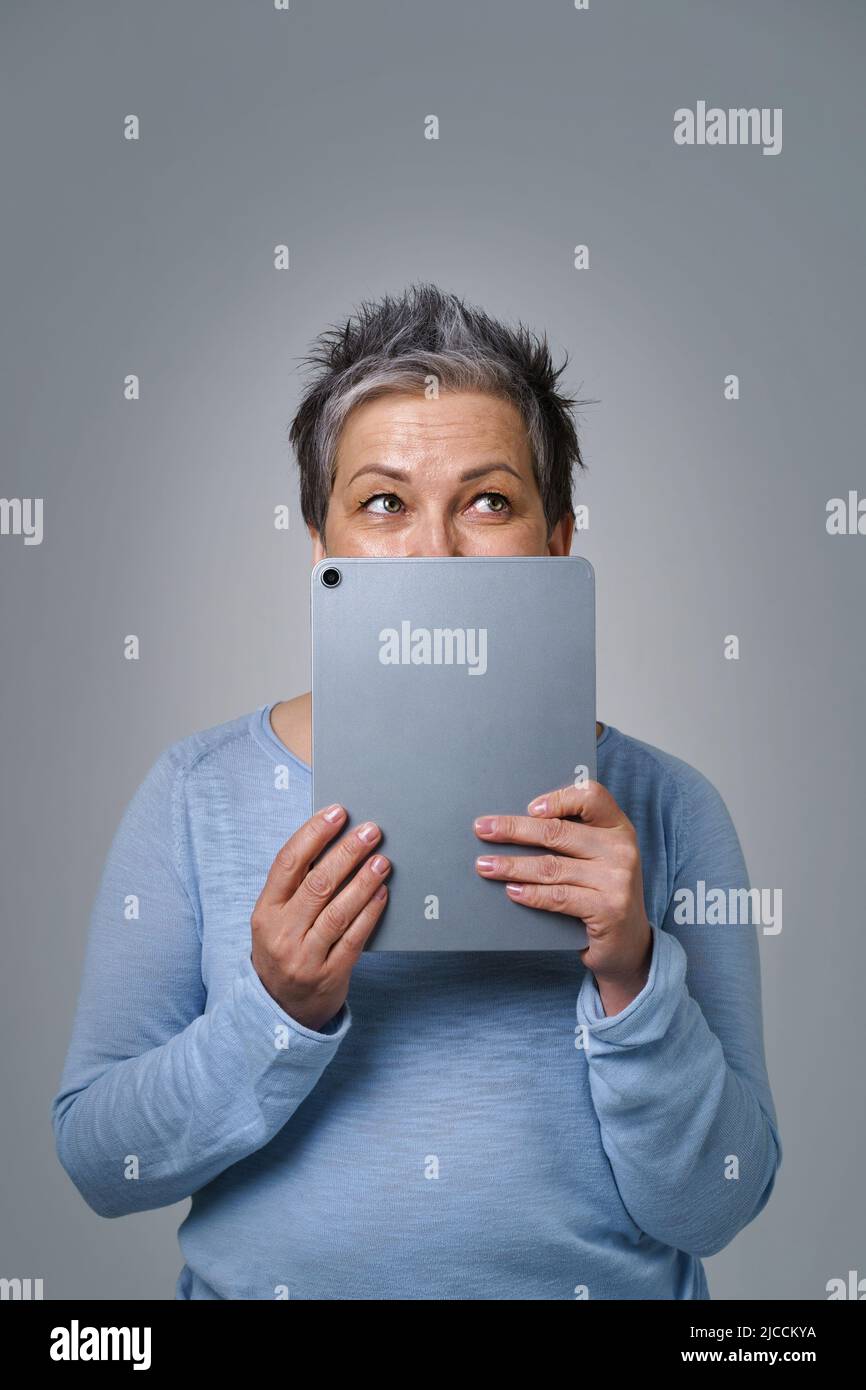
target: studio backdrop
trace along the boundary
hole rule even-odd
[[[829,1281],[866,1275],[862,986],[866,964],[862,879],[866,763],[863,617],[866,529],[863,447],[863,67],[866,12],[857,0],[665,3],[346,0],[26,3],[6,0],[0,18],[3,214],[2,529],[0,548],[3,791],[0,812],[3,1062],[2,1277],[42,1278],[45,1298],[171,1298],[181,1260],[175,1235],[188,1204],[107,1221],[90,1211],[58,1163],[48,1114],[69,1039],[91,908],[110,841],[129,798],[161,751],[179,738],[309,688],[308,542],[286,432],[302,389],[297,363],[314,336],[360,302],[423,279],[547,334],[581,408],[581,516],[573,547],[597,573],[598,719],[686,759],[715,783],[735,820],[753,885],[775,895],[778,912],[759,930],[767,1062],[785,1153],[769,1206],[705,1267],[714,1299],[827,1299]]]

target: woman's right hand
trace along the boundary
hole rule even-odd
[[[253,966],[268,992],[293,1019],[316,1032],[337,1013],[347,997],[351,972],[388,899],[384,880],[392,865],[383,855],[369,855],[382,833],[374,823],[366,822],[349,832],[323,854],[325,847],[337,834],[347,815],[343,807],[333,806],[317,813],[299,827],[277,853],[251,917]],[[358,873],[339,891],[341,884],[359,864]]]

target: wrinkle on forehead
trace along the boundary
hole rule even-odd
[[[402,394],[378,397],[355,408],[350,414],[341,433],[337,454],[337,468],[376,462],[396,466],[401,461],[410,461],[436,469],[452,464],[467,465],[499,457],[518,466],[531,477],[531,457],[525,425],[515,406],[505,399],[469,392],[453,392],[434,400]]]

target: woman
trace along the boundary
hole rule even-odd
[[[758,947],[754,926],[677,925],[674,895],[699,883],[725,890],[749,887],[738,838],[718,791],[693,767],[610,726],[598,725],[598,781],[582,788],[538,788],[541,803],[484,826],[494,808],[479,807],[479,871],[503,882],[503,913],[539,905],[585,920],[591,941],[583,952],[361,953],[387,902],[388,859],[376,850],[382,831],[373,821],[344,832],[347,807],[311,808],[310,700],[307,692],[182,740],[162,753],[132,799],[112,844],[93,914],[77,1016],[53,1116],[59,1159],[92,1209],[108,1217],[193,1199],[179,1236],[185,1260],[175,1292],[180,1299],[661,1299],[709,1298],[701,1257],[722,1249],[767,1203],[782,1156],[763,1048]],[[312,555],[568,555],[572,540],[571,471],[582,464],[569,398],[561,396],[545,340],[507,327],[431,285],[371,304],[321,338],[309,359],[317,370],[291,428]],[[507,857],[507,842],[538,846],[538,855]]]

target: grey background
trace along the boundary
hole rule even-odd
[[[170,1298],[181,1261],[174,1233],[188,1205],[108,1222],[91,1214],[56,1161],[48,1116],[72,1021],[91,902],[111,837],[130,795],[160,750],[181,736],[308,687],[307,581],[311,551],[297,514],[288,536],[272,529],[273,506],[297,497],[284,433],[298,397],[297,358],[314,334],[362,299],[428,277],[502,315],[547,330],[557,354],[570,350],[569,386],[600,401],[582,413],[591,530],[576,542],[598,574],[599,718],[690,760],[718,785],[736,821],[754,885],[784,890],[784,931],[762,941],[767,1056],[786,1157],[768,1208],[706,1267],[714,1298],[824,1298],[827,1279],[866,1269],[863,1169],[863,606],[866,537],[828,537],[825,501],[866,485],[862,453],[863,6],[856,3],[601,3],[545,3],[292,0],[291,13],[225,0],[4,4],[0,20],[3,219],[2,495],[45,498],[44,544],[0,536],[2,677],[3,1162],[2,1275],[44,1277],[46,1298]],[[783,150],[675,147],[672,111],[703,98],[713,105],[783,107]],[[122,400],[125,373],[141,373],[142,401]],[[722,400],[725,373],[741,375],[741,401]],[[140,143],[121,139],[128,112],[142,118]],[[124,661],[122,638],[139,633],[143,659]],[[740,635],[740,662],[721,659],[725,634]],[[589,243],[591,270],[572,269],[572,247]],[[423,139],[423,119],[434,112],[442,124],[438,143]],[[272,269],[273,246],[288,243],[292,269]]]

